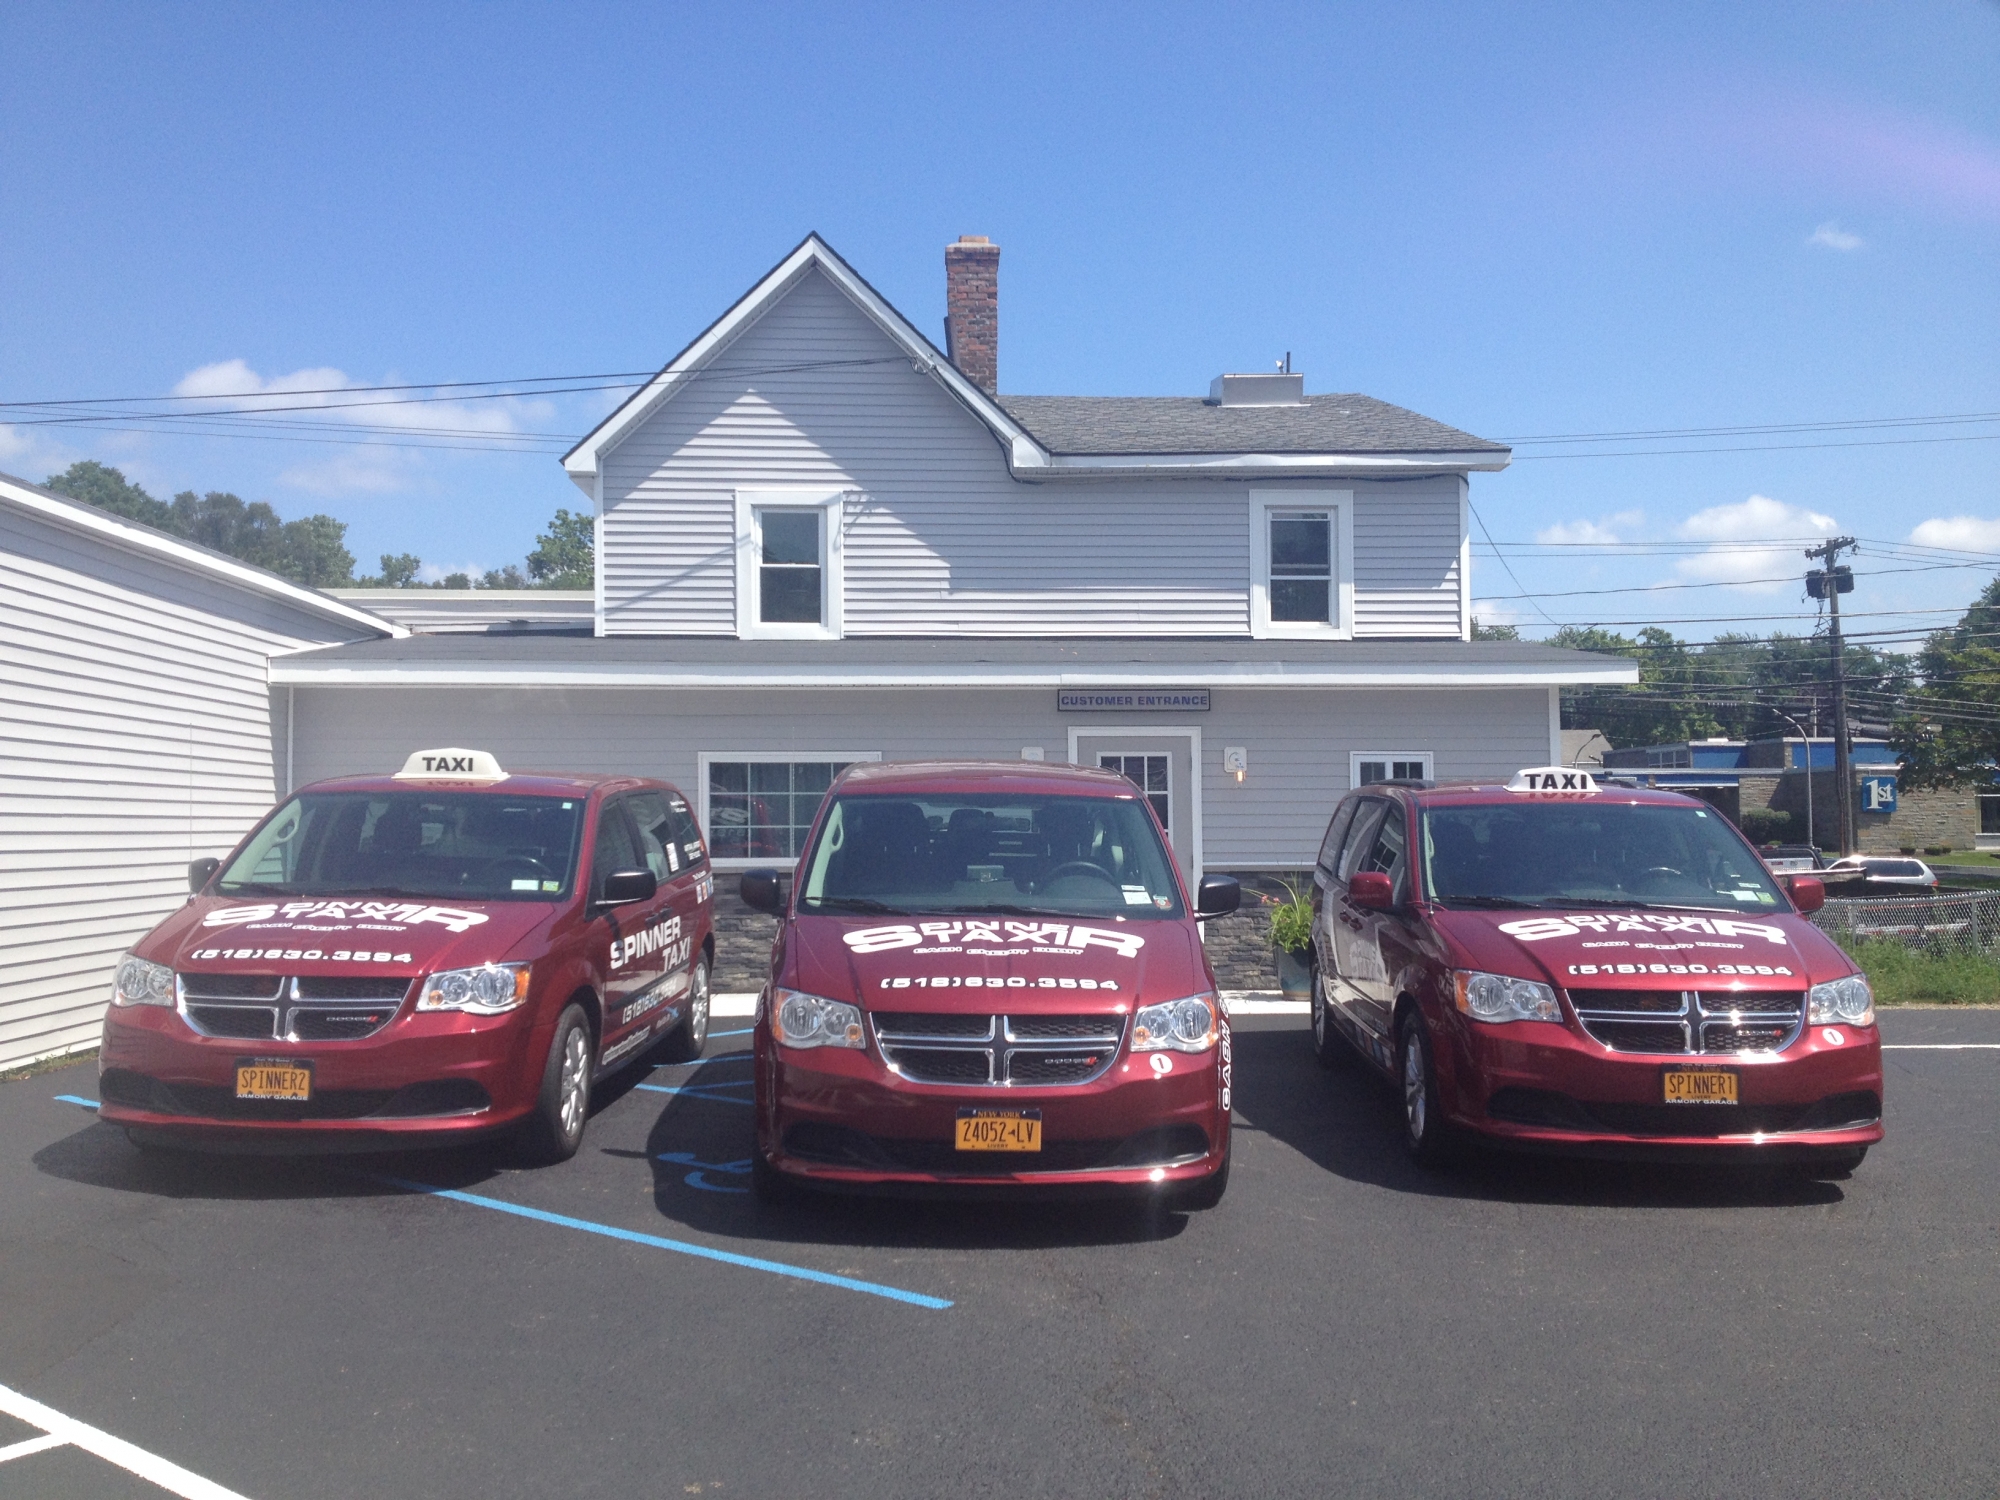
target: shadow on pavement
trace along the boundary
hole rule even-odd
[[[805,1190],[782,1204],[760,1204],[749,1192],[748,1164],[754,1144],[747,1051],[712,1054],[697,1065],[661,1071],[655,1081],[696,1082],[701,1092],[669,1095],[648,1135],[645,1155],[654,1174],[654,1201],[661,1216],[690,1230],[719,1238],[767,1243],[963,1249],[998,1248],[1034,1249],[1132,1244],[1171,1239],[1186,1229],[1186,1216],[1146,1200],[1037,1201],[1025,1198],[972,1201],[866,1197]]]
[[[1330,1173],[1356,1183],[1417,1195],[1532,1204],[1679,1209],[1743,1206],[1812,1206],[1844,1201],[1839,1185],[1779,1169],[1726,1163],[1679,1165],[1534,1156],[1500,1151],[1475,1151],[1465,1163],[1447,1172],[1425,1172],[1409,1160],[1402,1145],[1400,1101],[1394,1087],[1355,1056],[1326,1071],[1318,1065],[1307,1029],[1245,1030],[1235,1030],[1237,1131],[1257,1130],[1295,1150]]]

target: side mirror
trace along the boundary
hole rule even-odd
[[[203,857],[190,862],[187,873],[189,892],[198,894],[206,887],[220,869],[221,861],[214,857]]]
[[[784,902],[779,872],[768,870],[745,871],[739,880],[739,894],[744,904],[755,910],[774,915],[782,915]]]
[[[653,873],[645,868],[613,872],[604,878],[596,904],[606,907],[638,903],[652,899],[657,892],[658,882]]]
[[[1388,910],[1394,906],[1394,887],[1391,878],[1385,873],[1363,871],[1349,878],[1347,897],[1350,904],[1359,908],[1378,910]]]
[[[1800,914],[1810,914],[1823,908],[1826,898],[1826,889],[1823,881],[1815,877],[1795,875],[1788,882],[1789,893]]]
[[[1223,916],[1237,911],[1241,903],[1241,889],[1239,881],[1234,877],[1226,875],[1204,875],[1199,882],[1196,897],[1197,915],[1204,917]]]

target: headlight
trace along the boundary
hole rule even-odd
[[[483,1015],[497,1015],[518,1007],[527,999],[531,965],[524,964],[492,964],[437,973],[425,981],[416,1006],[417,1011],[460,1011]]]
[[[779,1042],[794,1048],[814,1048],[824,1046],[865,1048],[865,1034],[860,1010],[853,1005],[794,990],[779,988],[773,994],[772,1013],[772,1032]]]
[[[114,982],[113,1004],[121,1007],[142,1005],[173,1006],[176,1002],[175,977],[172,968],[134,957],[127,957],[119,963]]]
[[[1135,1012],[1131,1046],[1134,1053],[1167,1049],[1192,1053],[1206,1051],[1216,1043],[1217,1025],[1212,996],[1199,995],[1142,1007]]]
[[[1454,971],[1455,1003],[1461,1012],[1481,1021],[1499,1023],[1523,1020],[1560,1021],[1562,1014],[1552,987],[1540,982],[1475,971]]]
[[[1811,1025],[1846,1024],[1856,1026],[1870,1026],[1874,1020],[1872,992],[1865,977],[1859,973],[1812,986],[1808,994],[1808,1020]]]

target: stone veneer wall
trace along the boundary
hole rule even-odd
[[[1904,790],[1896,812],[1889,814],[1859,811],[1857,785],[1856,847],[1867,853],[1896,853],[1898,849],[1946,846],[1959,850],[1974,849],[1979,820],[1977,793],[1971,789]],[[1744,813],[1763,806],[1792,813],[1796,838],[1804,840],[1806,809],[1805,773],[1745,770],[1740,779],[1740,805]],[[1837,780],[1831,771],[1815,771],[1811,777],[1814,839],[1824,849],[1837,845]]]
[[[1279,986],[1269,933],[1268,905],[1287,899],[1285,881],[1302,889],[1309,888],[1310,871],[1239,870],[1210,872],[1234,874],[1243,884],[1245,900],[1237,913],[1203,923],[1206,948],[1220,985],[1226,989],[1272,990]],[[714,921],[716,953],[712,984],[716,992],[743,992],[761,990],[768,972],[770,946],[776,931],[776,919],[745,906],[738,895],[735,872],[720,872],[717,877]]]

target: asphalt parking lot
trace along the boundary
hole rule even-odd
[[[1236,1155],[1230,1196],[1216,1212],[1185,1216],[1120,1206],[942,1205],[834,1200],[766,1209],[748,1195],[747,1022],[724,1020],[703,1064],[658,1069],[602,1092],[581,1156],[558,1169],[514,1171],[495,1150],[313,1161],[144,1158],[79,1102],[95,1096],[91,1065],[0,1085],[0,1287],[0,1498],[233,1493],[259,1500],[360,1496],[599,1496],[1990,1495],[2000,1490],[2000,1011],[1889,1013],[1889,1138],[1849,1181],[1507,1158],[1434,1179],[1403,1163],[1390,1091],[1356,1071],[1319,1072],[1294,1017],[1240,1018]]]

